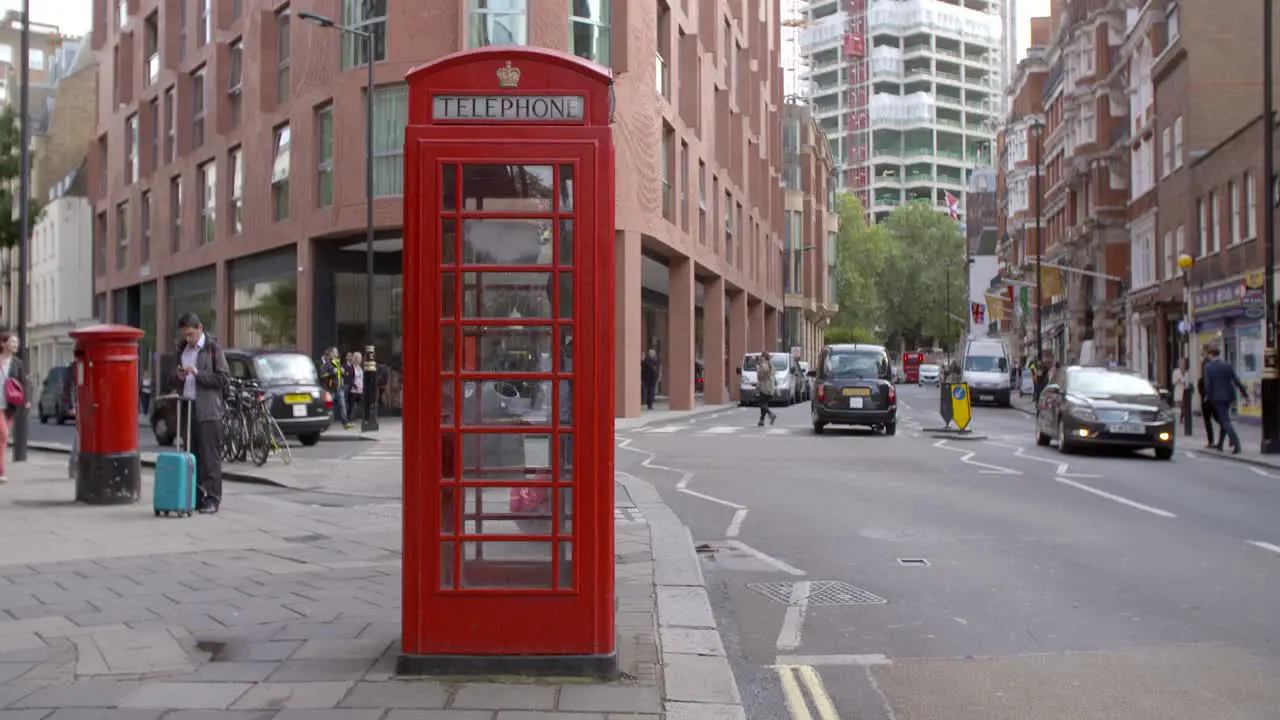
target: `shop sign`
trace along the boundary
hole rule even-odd
[[[1263,288],[1247,288],[1243,290],[1243,295],[1241,301],[1245,316],[1250,319],[1262,319],[1265,315],[1265,294]]]
[[[1198,290],[1193,293],[1194,308],[1197,313],[1234,308],[1240,307],[1245,288],[1243,282],[1234,282],[1234,283]]]

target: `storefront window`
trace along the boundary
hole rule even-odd
[[[170,326],[169,337],[176,337],[174,330],[184,313],[192,312],[197,315],[208,332],[216,332],[217,324],[215,278],[213,267],[209,267],[170,277],[167,282],[168,296],[168,322]]]
[[[140,289],[140,329],[145,333],[139,344],[139,363],[140,379],[145,380],[154,377],[158,337],[157,312],[158,308],[155,282],[150,282],[142,285]]]
[[[233,320],[232,337],[235,344],[242,348],[295,348],[297,343],[297,282],[294,276],[283,278],[239,282],[232,285],[232,304]]]
[[[387,366],[388,372],[387,385],[380,390],[379,406],[386,410],[399,410],[402,406],[401,393],[402,389],[401,368],[403,347],[402,336],[402,275],[379,274],[375,276],[373,306],[373,340],[378,364]],[[367,277],[363,272],[349,273],[334,273],[335,308],[337,332],[335,345],[342,351],[361,351],[369,343],[366,329]]]

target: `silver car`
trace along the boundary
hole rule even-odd
[[[939,385],[940,381],[940,367],[936,364],[921,364],[918,369],[918,386],[931,385]]]

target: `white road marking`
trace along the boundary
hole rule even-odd
[[[1178,517],[1170,512],[1131,500],[1063,477],[1055,477],[1054,480],[1058,482],[1090,493],[1103,498],[1146,512],[1159,516],[1172,519]]]
[[[1184,451],[1184,454],[1188,457],[1192,459],[1197,459],[1199,456],[1195,453],[1191,451]]]
[[[683,490],[691,481],[693,477],[693,473],[686,471],[659,465],[653,462],[656,458],[656,454],[637,448],[629,447],[633,439],[627,438],[618,444],[617,448],[645,456],[645,459],[641,461],[641,466],[678,475],[681,477],[676,485],[676,490]]]
[[[1280,554],[1280,545],[1270,543],[1261,541],[1246,541],[1251,545],[1275,553]]]
[[[1064,462],[1027,453],[1028,448],[989,440],[985,444],[1014,450],[1014,456],[1031,461],[1054,465],[1058,476],[1073,478],[1089,478],[1094,479],[1102,477],[1096,474],[1068,472],[1070,465]]]
[[[777,428],[771,427],[765,431],[764,435],[789,435],[797,430],[794,428]]]
[[[770,565],[782,572],[796,576],[804,576],[808,574],[800,570],[777,558],[775,558],[749,546],[738,540],[729,540],[725,542],[729,546],[751,555],[757,559]]]
[[[740,426],[714,426],[709,428],[698,434],[734,434],[743,428]]]
[[[654,434],[673,434],[694,427],[693,425],[668,425],[670,426],[665,426],[650,428],[647,432]]]
[[[749,511],[747,508],[739,508],[735,512],[731,521],[725,532],[725,536],[730,538],[737,537],[740,533],[742,525]]]
[[[741,510],[746,509],[742,505],[706,494],[680,487],[679,492],[711,502],[725,506],[737,510]]]
[[[934,447],[962,454],[959,462],[977,467],[986,468],[978,472],[984,474],[1023,475],[1021,471],[971,460],[976,453],[959,448],[955,448],[948,445],[948,440],[943,439],[934,443]]]
[[[887,665],[893,664],[889,658],[882,654],[835,654],[827,655],[777,656],[776,661],[776,666],[810,666],[814,667],[827,666],[864,666]]]
[[[792,651],[800,647],[802,640],[803,625],[808,606],[811,584],[805,581],[793,583],[790,599],[776,643],[777,651]]]
[[[1247,466],[1249,470],[1261,476],[1269,478],[1275,478],[1275,475],[1267,471],[1257,467],[1251,466]]]

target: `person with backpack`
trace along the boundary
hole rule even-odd
[[[352,426],[347,413],[345,372],[342,360],[336,347],[329,347],[324,353],[319,364],[319,377],[321,384],[330,394],[333,400],[334,420],[342,424],[344,428],[350,430]]]

